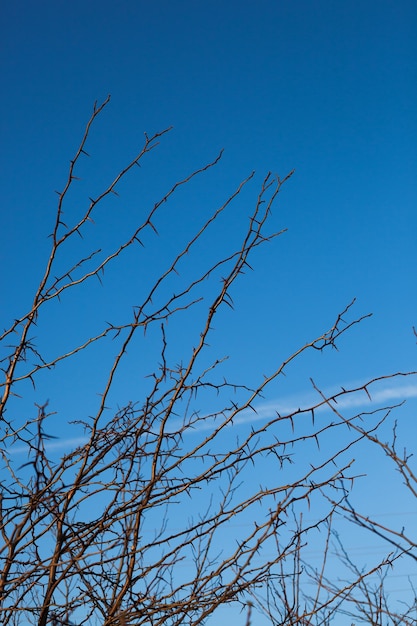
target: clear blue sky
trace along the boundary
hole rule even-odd
[[[110,206],[97,227],[110,247],[115,230],[134,222],[136,211],[158,199],[173,182],[226,150],[219,166],[177,201],[157,226],[171,233],[173,240],[229,194],[254,168],[258,174],[250,191],[212,246],[224,247],[239,227],[239,211],[246,216],[264,174],[270,170],[282,176],[295,169],[274,210],[272,229],[288,228],[288,232],[255,256],[254,269],[234,290],[236,311],[217,332],[218,341],[232,357],[227,366],[236,378],[266,373],[291,352],[329,326],[348,302],[357,297],[356,314],[374,314],[340,343],[340,352],[307,359],[292,369],[286,382],[272,389],[267,399],[275,406],[302,402],[311,391],[307,378],[314,376],[322,387],[353,383],[391,372],[415,369],[416,346],[411,327],[417,324],[416,274],[417,222],[417,4],[413,1],[235,1],[56,1],[3,3],[0,18],[2,95],[1,102],[1,291],[2,327],[22,313],[44,261],[56,203],[54,191],[63,187],[68,163],[76,149],[93,104],[111,94],[112,102],[98,121],[87,149],[92,158],[84,160],[79,201],[91,195],[141,148],[144,134],[174,126],[134,181],[133,176],[121,191],[119,219],[111,218]],[[126,264],[114,278],[115,297],[91,308],[89,298],[70,304],[74,318],[106,319],[114,313],[115,300],[135,305],[133,269]],[[400,413],[404,440],[416,441],[415,380],[407,410]],[[84,399],[60,381],[60,401],[46,385],[39,393],[75,409]],[[60,314],[55,312],[48,321],[49,349],[60,346],[62,331]],[[89,379],[91,395],[100,391],[94,372],[78,371],[79,379]],[[129,377],[121,387],[121,402],[132,393]],[[383,499],[374,503],[374,512],[390,513]]]

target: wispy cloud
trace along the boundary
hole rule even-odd
[[[54,441],[49,440],[45,442],[45,449],[52,450],[57,449],[57,450],[66,448],[69,450],[73,449],[77,446],[85,444],[88,440],[84,437],[76,437],[78,438],[62,439],[58,439]],[[19,454],[28,453],[29,449],[27,446],[20,445],[18,446],[13,446],[8,450],[9,454],[15,455]]]
[[[336,405],[338,409],[356,409],[381,406],[398,403],[408,399],[417,398],[417,383],[395,384],[392,378],[385,381],[380,381],[368,388],[369,396],[364,390],[360,390],[360,384],[347,384],[343,386],[347,391],[355,388],[359,390],[346,393],[339,397]],[[233,427],[247,423],[265,421],[274,417],[278,414],[285,416],[298,411],[308,410],[319,403],[320,397],[318,393],[311,392],[289,396],[272,401],[261,403],[255,406],[255,411],[247,409],[238,414],[233,421]],[[49,450],[71,449],[86,443],[87,439],[83,437],[47,441],[44,446]],[[209,420],[206,424],[202,419],[196,428],[190,432],[195,433],[213,429],[213,421]],[[9,453],[14,455],[26,453],[28,449],[23,446],[17,446],[10,449]],[[334,388],[321,390],[326,397],[332,396],[338,392]],[[316,411],[324,412],[330,410],[329,405],[323,404]],[[181,427],[180,422],[171,425],[171,432],[175,431],[176,426]]]
[[[368,404],[382,404],[401,401],[412,398],[417,397],[417,385],[408,384],[398,386],[388,385],[375,391],[370,391],[371,400],[364,391],[357,394],[351,394],[342,398],[338,403],[339,406],[343,406],[343,408],[360,406]]]
[[[375,407],[399,402],[417,397],[417,384],[393,384],[391,379],[386,384],[379,382],[375,388],[369,387],[369,395],[363,390],[353,391],[340,396],[335,404],[340,409]],[[290,396],[285,399],[279,399],[255,406],[256,412],[249,410],[243,411],[235,421],[234,425],[269,419],[274,417],[277,413],[284,416],[300,410],[308,411],[310,407],[316,405],[320,400],[319,394],[310,392],[294,396]],[[334,389],[326,389],[322,392],[327,398],[338,392]],[[324,404],[316,410],[325,412],[331,409],[328,405]],[[343,389],[359,389],[360,385],[351,385],[345,384]]]

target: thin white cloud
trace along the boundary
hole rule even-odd
[[[368,389],[369,395],[363,390],[359,389],[360,385],[355,387],[347,385],[343,386],[347,390],[357,388],[356,392],[347,393],[339,398],[334,404],[337,408],[342,409],[356,408],[382,405],[392,403],[398,403],[408,399],[417,398],[417,384],[397,385],[393,385],[391,380],[385,387],[382,382],[374,391],[371,385]],[[285,400],[270,401],[255,407],[257,412],[249,410],[242,412],[234,422],[234,425],[242,423],[257,421],[274,417],[277,413],[284,416],[295,412],[299,410],[306,410],[318,403],[320,399],[318,394],[309,393],[297,396],[297,401],[294,400],[294,396],[290,397]],[[336,392],[334,390],[324,390],[323,392],[326,397],[332,396]],[[322,411],[331,410],[328,405],[324,404],[316,410]]]
[[[73,447],[79,446],[84,444],[88,441],[85,437],[77,437],[79,438],[63,439],[58,439],[54,441],[49,441],[45,442],[45,449],[51,450],[56,449],[62,449],[64,448],[73,449]],[[30,449],[26,446],[19,445],[19,446],[12,447],[8,450],[9,454],[13,455],[27,453]]]
[[[392,379],[388,379],[385,384],[379,380],[374,389],[372,385],[368,388],[370,398],[365,391],[359,389],[360,385],[344,385],[345,390],[358,388],[357,392],[346,393],[337,400],[336,408],[341,409],[375,407],[399,402],[417,397],[417,384],[404,384],[396,385],[392,383]],[[320,397],[317,393],[311,392],[289,396],[285,399],[265,402],[255,406],[255,411],[248,409],[241,412],[233,421],[233,427],[240,425],[271,419],[278,414],[285,416],[298,411],[308,410],[320,401]],[[87,438],[79,437],[78,438],[66,439],[46,442],[45,447],[49,450],[72,449],[72,447],[83,445],[87,442]],[[202,420],[194,430],[190,431],[190,434],[213,429],[213,420],[206,423]],[[9,453],[15,455],[27,452],[28,448],[21,446],[10,448]],[[335,389],[323,390],[324,395],[329,397],[336,393]],[[330,410],[330,408],[324,403],[316,412]],[[175,431],[176,426],[181,427],[180,422],[171,425],[171,432]]]

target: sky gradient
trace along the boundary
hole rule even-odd
[[[215,344],[230,355],[225,372],[245,381],[266,373],[302,345],[331,326],[339,312],[356,297],[353,316],[373,315],[341,339],[339,352],[309,356],[292,366],[285,381],[274,384],[259,411],[259,419],[282,406],[303,405],[312,394],[311,375],[323,389],[359,384],[369,378],[415,369],[416,343],[412,328],[417,324],[416,268],[417,234],[417,7],[414,1],[271,1],[152,2],[58,1],[6,3],[1,10],[0,40],[3,95],[0,102],[2,155],[1,176],[2,199],[0,260],[2,268],[2,329],[30,306],[31,293],[45,264],[56,205],[55,191],[63,188],[69,161],[75,153],[95,101],[101,102],[111,93],[111,102],[96,123],[87,147],[90,158],[82,161],[80,186],[73,200],[74,212],[142,148],[144,132],[151,134],[172,126],[139,172],[123,183],[117,205],[105,204],[93,236],[110,248],[134,223],[141,211],[163,195],[173,183],[225,151],[219,164],[184,191],[158,220],[157,228],[173,237],[164,254],[156,247],[147,266],[137,266],[130,256],[109,278],[111,297],[98,295],[99,307],[87,290],[67,306],[75,327],[63,333],[61,313],[54,308],[38,332],[53,353],[70,345],[79,325],[116,316],[117,306],[134,306],[136,290],[173,251],[177,239],[187,238],[205,214],[227,198],[254,169],[256,176],[217,234],[202,246],[197,266],[236,237],[267,171],[283,177],[294,169],[295,173],[283,188],[272,214],[271,231],[287,229],[274,243],[255,253],[253,268],[233,289],[235,310],[221,315]],[[71,432],[66,423],[83,402],[87,413],[92,409],[101,383],[100,374],[87,364],[68,382],[59,374],[48,392],[48,379],[38,388],[39,401],[47,399],[65,416],[55,432],[70,446]],[[404,442],[417,441],[416,412],[417,384],[415,379],[380,385],[378,402],[409,398],[400,413],[400,432]],[[132,394],[132,384],[140,391],[147,362],[141,371],[119,383],[120,404]],[[396,501],[394,510],[415,521],[415,503]],[[371,513],[391,515],[393,509],[374,493]],[[183,336],[179,333],[172,347],[180,352]],[[408,585],[403,577],[392,588],[402,590]]]

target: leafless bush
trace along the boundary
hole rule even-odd
[[[274,624],[307,624],[338,604],[341,594],[321,577],[320,587],[329,590],[329,600],[301,601],[298,575],[302,567],[302,547],[317,528],[328,528],[330,518],[342,509],[364,526],[371,522],[348,507],[347,490],[355,478],[351,451],[360,440],[383,446],[377,438],[378,423],[363,427],[360,416],[318,412],[350,394],[368,391],[377,379],[357,389],[344,389],[331,398],[319,395],[313,405],[260,421],[246,418],[268,385],[306,351],[323,351],[335,347],[340,337],[362,319],[352,319],[350,303],[329,328],[283,360],[267,376],[254,376],[252,387],[223,377],[223,354],[213,357],[208,348],[214,322],[223,307],[232,306],[231,286],[248,268],[252,253],[282,234],[266,231],[273,203],[291,173],[282,179],[266,174],[239,244],[216,252],[216,257],[184,272],[188,256],[253,180],[253,174],[243,181],[223,204],[207,217],[150,284],[134,294],[130,318],[102,326],[97,314],[96,331],[76,341],[68,318],[59,332],[73,344],[54,355],[50,344],[39,345],[33,334],[53,305],[97,279],[105,281],[104,273],[132,248],[141,248],[163,207],[187,183],[216,165],[220,157],[176,182],[143,216],[130,235],[109,252],[92,248],[70,263],[64,250],[81,236],[88,247],[89,227],[99,207],[117,192],[118,185],[155,147],[169,129],[146,138],[142,149],[88,205],[76,218],[72,212],[71,195],[93,122],[109,101],[95,107],[58,199],[46,266],[29,307],[2,332],[2,435],[1,548],[0,619],[5,626],[21,624],[157,625],[202,624],[223,605],[234,603],[266,612]],[[61,456],[54,453],[55,400],[38,399],[35,415],[20,411],[17,397],[26,395],[29,382],[35,391],[70,362],[109,341],[114,351],[94,413],[89,417],[81,395],[73,432],[83,431],[83,439]],[[146,392],[113,410],[115,381],[132,352],[148,371]],[[178,357],[170,350],[176,320],[194,311],[200,325],[187,355]],[[324,446],[313,465],[307,451],[334,432],[338,447]],[[323,517],[308,526],[300,522],[304,511],[315,507],[318,502]],[[391,457],[411,486],[407,458]],[[156,361],[150,361],[144,347],[148,338],[159,348]],[[393,540],[403,551],[416,545],[402,534]],[[347,597],[366,578],[360,575],[342,597]],[[239,422],[241,427],[236,437],[230,427]],[[393,535],[374,524],[372,530]],[[294,464],[296,450],[303,458]]]

